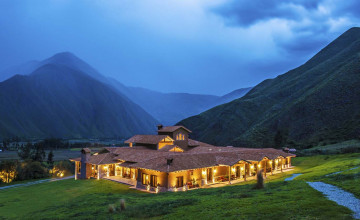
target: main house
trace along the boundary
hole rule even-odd
[[[277,149],[269,148],[253,148],[223,147],[215,146],[188,138],[190,130],[182,126],[169,126],[165,127],[158,125],[157,135],[136,135],[125,141],[128,146],[124,147],[106,147],[96,153],[92,154],[91,150],[87,148],[81,149],[81,157],[70,160],[75,162],[75,179],[103,178],[125,183],[133,186],[134,188],[154,192],[187,190],[193,188],[204,187],[218,183],[232,183],[254,178],[258,170],[262,169],[265,176],[277,172],[282,172],[288,170],[291,166],[291,159],[294,155]]]

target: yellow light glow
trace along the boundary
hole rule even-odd
[[[232,168],[232,172],[235,172],[235,168]]]
[[[272,164],[272,161],[270,161],[270,164]]]
[[[184,184],[183,189],[183,191],[186,191],[186,186]]]
[[[261,166],[259,163],[258,165],[259,169]]]
[[[216,171],[218,170],[214,169],[214,173],[218,172]]]
[[[148,186],[146,188],[148,192],[150,189],[150,185],[146,185]]]
[[[174,188],[174,191],[177,192],[177,188]]]
[[[241,167],[241,171],[243,171],[243,169],[245,168]],[[252,169],[255,167],[252,165],[251,168]]]
[[[159,191],[159,187],[156,187],[155,192],[158,193]]]

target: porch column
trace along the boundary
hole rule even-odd
[[[291,158],[290,157],[288,158],[289,162],[289,169],[291,166]]]
[[[97,165],[97,178],[99,181],[100,177],[100,165]]]
[[[230,165],[228,170],[229,172],[229,184],[231,184],[231,166]]]
[[[273,174],[273,160],[270,160],[271,174],[272,176]]]
[[[79,162],[75,161],[75,180],[77,180],[78,170],[78,163]]]
[[[244,162],[244,181],[246,181],[246,164]]]
[[[264,160],[265,165],[264,166],[264,172],[266,178],[267,163],[267,160]]]

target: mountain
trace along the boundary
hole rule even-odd
[[[20,65],[9,69],[0,74],[0,78],[3,75],[3,79],[8,78],[16,74],[24,75],[28,75],[36,69],[47,64],[54,64],[60,66],[64,66],[84,73],[99,81],[108,85],[116,92],[125,99],[128,99],[140,106],[157,120],[166,125],[172,125],[183,119],[197,114],[216,106],[233,100],[241,97],[247,93],[251,88],[239,89],[223,96],[222,96],[182,93],[164,93],[143,88],[127,86],[115,79],[106,77],[103,75],[90,65],[73,54],[69,52],[62,52],[42,61],[35,61],[25,65]]]
[[[234,100],[242,97],[248,93],[253,87],[249,87],[247,88],[243,88],[235,90],[231,92],[220,97],[219,98],[219,102],[218,100],[217,105],[220,105],[225,103],[230,102]]]
[[[223,96],[182,93],[164,93],[142,88],[138,87],[129,87],[125,86],[114,79],[110,83],[117,89],[143,108],[159,121],[166,125],[172,125],[183,119],[200,113],[218,105],[228,102],[241,97],[247,93],[252,88],[239,89]]]
[[[23,64],[10,67],[1,71],[0,72],[0,82],[1,82],[12,77],[13,76],[18,74],[19,75],[27,75],[29,74],[39,67],[39,61],[30,61]]]
[[[125,138],[140,133],[152,133],[155,126],[158,122],[140,107],[121,95],[108,85],[99,81],[85,73],[67,66],[59,64],[46,64],[40,67],[30,74],[25,76],[17,75],[5,81],[0,83],[0,138],[16,136],[23,137],[31,137],[42,138],[49,137],[72,138],[106,138],[110,137]],[[86,70],[87,66],[81,66]]]
[[[193,138],[213,144],[254,147],[280,147],[285,145],[294,146],[310,147],[315,144],[322,144],[341,141],[360,137],[360,28],[351,28],[323,49],[303,65],[273,79],[269,79],[262,82],[241,98],[186,119],[178,123],[187,127],[193,131]]]

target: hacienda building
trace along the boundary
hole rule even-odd
[[[70,160],[75,162],[75,179],[87,179],[91,178],[102,179],[108,179],[128,184],[137,189],[153,192],[188,190],[189,189],[205,187],[224,184],[229,184],[254,178],[258,170],[262,169],[265,176],[280,172],[291,170],[291,158],[296,156],[281,150],[270,148],[252,148],[226,147],[215,146],[198,141],[189,139],[190,130],[182,126],[169,126],[165,127],[158,125],[157,135],[136,135],[125,141],[128,146],[124,147],[106,147],[96,153],[92,154],[91,150],[87,148],[82,149],[80,158],[75,158]]]

